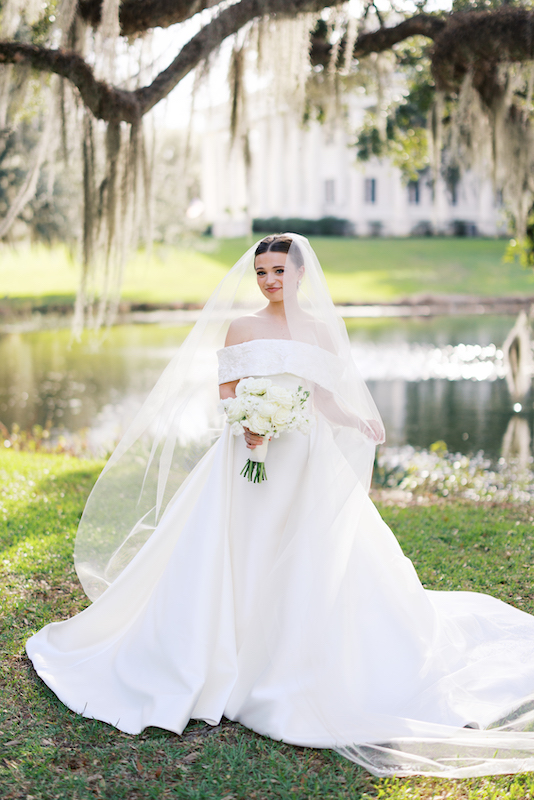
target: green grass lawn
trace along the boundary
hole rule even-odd
[[[24,641],[45,623],[72,615],[87,605],[72,566],[72,552],[77,523],[86,497],[103,463],[65,456],[18,453],[2,450],[0,454],[0,589],[2,662],[0,717],[0,797],[12,800],[95,800],[178,798],[185,800],[356,800],[367,798],[385,800],[440,799],[455,800],[534,799],[534,774],[468,780],[416,779],[378,780],[333,752],[292,747],[259,736],[227,720],[215,727],[191,722],[182,737],[152,727],[139,736],[126,735],[102,723],[80,717],[67,710],[36,676],[24,652]],[[428,588],[484,590],[525,610],[534,612],[534,591],[531,578],[534,543],[534,513],[531,507],[453,503],[427,507],[384,507],[382,511]]]
[[[493,295],[534,294],[534,275],[516,264],[503,264],[502,259],[506,244],[504,240],[455,238],[359,239],[316,237],[311,240],[325,271],[335,302],[360,302],[389,301],[419,294],[452,294]],[[139,252],[126,268],[123,296],[126,300],[150,302],[204,302],[217,284],[253,241],[245,239],[220,240],[200,239],[194,249],[156,246],[151,258]],[[40,245],[32,247],[25,246],[15,250],[4,246],[0,251],[0,301],[7,297],[10,302],[41,298],[44,303],[72,302],[76,291],[78,267],[65,246],[50,248]]]

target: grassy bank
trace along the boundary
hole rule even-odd
[[[317,238],[311,240],[325,271],[335,302],[385,302],[419,294],[442,294],[495,295],[534,294],[534,277],[517,265],[501,263],[506,243],[502,240],[454,238],[367,239]],[[157,303],[187,302],[203,303],[227,271],[251,244],[253,240],[239,239],[217,241],[206,239],[199,242],[196,249],[156,246],[151,259],[139,253],[127,267],[122,298],[129,301]],[[49,305],[73,302],[78,278],[78,267],[64,246],[4,249],[0,252],[0,303],[22,307],[29,304]]]
[[[154,728],[137,737],[122,734],[106,725],[79,717],[67,710],[36,677],[22,649],[28,635],[48,622],[74,614],[87,604],[72,567],[72,550],[77,523],[84,501],[103,464],[64,456],[36,455],[0,451],[0,546],[2,550],[0,585],[2,671],[0,733],[0,798],[46,800],[54,798],[102,799],[177,798],[188,800],[286,800],[379,798],[383,800],[446,798],[450,800],[534,799],[534,775],[453,781],[430,779],[378,780],[332,752],[291,747],[258,736],[235,724],[226,722],[213,728],[197,722],[189,725],[183,738]],[[381,509],[429,588],[487,591],[528,611],[534,611],[531,564],[534,541],[534,512],[527,506],[481,505],[454,503],[428,507],[388,507]]]

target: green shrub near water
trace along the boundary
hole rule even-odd
[[[104,724],[79,717],[66,709],[35,675],[22,649],[28,636],[48,622],[68,617],[87,605],[72,566],[72,550],[77,525],[85,500],[104,463],[67,456],[0,451],[0,599],[1,613],[0,648],[3,654],[0,717],[0,798],[8,800],[65,800],[180,798],[184,800],[357,800],[365,798],[396,800],[443,798],[449,800],[531,800],[534,796],[534,774],[452,781],[425,778],[379,780],[332,752],[306,749],[274,742],[227,721],[215,728],[192,722],[181,737],[153,727],[137,737],[126,735]],[[436,505],[387,506],[381,510],[428,588],[477,590],[490,593],[525,610],[534,612],[534,592],[531,579],[534,544],[534,511],[527,505],[441,501]]]

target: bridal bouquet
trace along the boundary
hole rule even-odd
[[[222,407],[226,413],[233,435],[241,435],[246,427],[252,432],[264,437],[263,444],[254,448],[241,473],[247,480],[259,483],[267,479],[264,463],[270,438],[278,438],[281,432],[296,430],[308,434],[312,423],[308,400],[310,393],[299,386],[295,392],[273,384],[271,380],[266,378],[247,378],[238,382],[236,389],[236,397],[222,400]]]

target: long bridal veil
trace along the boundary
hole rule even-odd
[[[308,467],[294,497],[277,558],[261,591],[261,618],[255,642],[268,663],[260,667],[282,676],[284,689],[292,692],[288,707],[301,709],[300,719],[312,719],[323,743],[376,774],[425,774],[455,777],[534,770],[534,619],[483,594],[427,592],[368,497],[375,444],[383,440],[383,427],[374,403],[353,361],[346,329],[331,300],[320,265],[306,238],[286,233],[291,239],[284,278],[284,304],[290,336],[310,363],[321,365],[313,392],[319,420],[311,434]],[[200,318],[133,420],[92,491],[80,523],[75,550],[76,570],[90,599],[98,598],[141,550],[225,422],[218,409],[217,350],[223,347],[228,326],[234,318],[259,311],[266,302],[258,288],[253,264],[257,242],[244,254],[219,285],[201,313]],[[295,743],[307,744],[305,730]]]
[[[254,260],[257,241],[237,262],[218,286],[202,311],[196,324],[156,384],[107,463],[88,500],[77,533],[75,552],[76,571],[87,595],[94,601],[111,584],[146,542],[163,516],[168,505],[201,457],[221,432],[224,420],[218,408],[217,350],[223,347],[228,326],[234,318],[259,311],[267,304],[257,285]],[[286,234],[293,240],[288,257],[288,291],[284,293],[284,302],[291,338],[318,347],[331,363],[332,384],[325,390],[326,401],[335,406],[341,416],[337,430],[347,425],[348,437],[338,437],[339,447],[347,451],[356,475],[369,488],[375,447],[365,434],[372,433],[376,441],[384,435],[377,409],[350,356],[349,340],[344,325],[331,300],[320,265],[308,241],[297,234]],[[370,421],[376,423],[372,432],[367,427]]]

